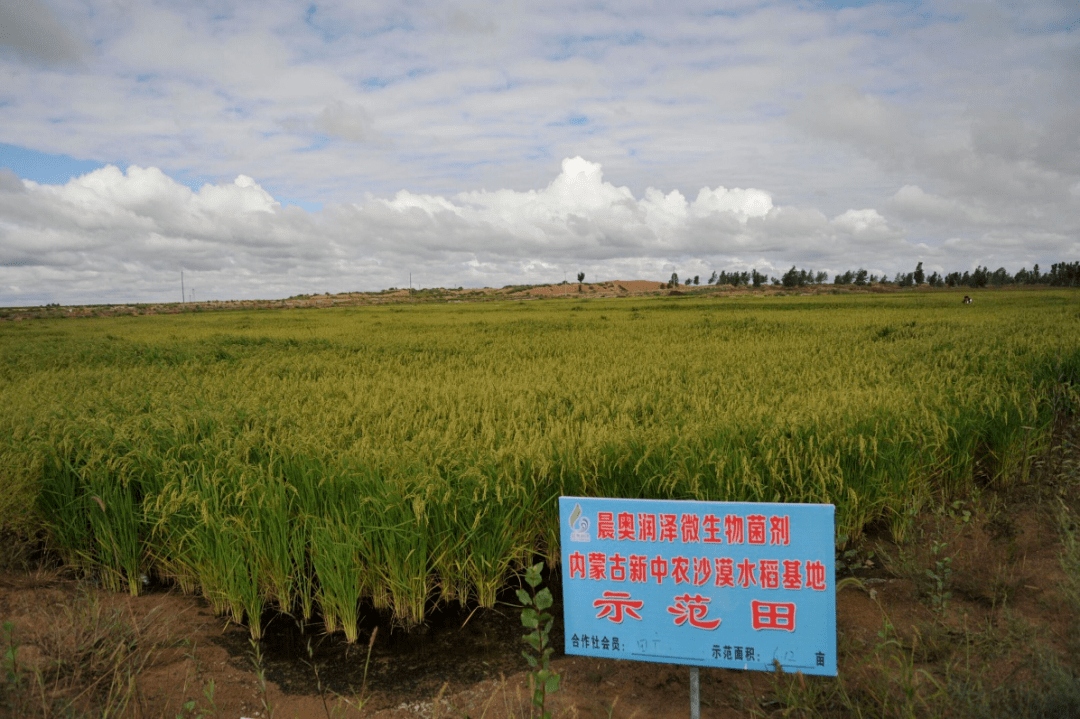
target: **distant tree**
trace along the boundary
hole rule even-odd
[[[1051,271],[1045,275],[1043,281],[1053,286],[1062,286],[1071,287],[1080,286],[1080,261],[1069,263],[1054,263],[1051,268]]]
[[[941,287],[944,283],[940,275],[936,271],[931,274],[927,280],[928,284],[932,287]]]
[[[715,284],[720,285],[730,285],[734,286],[743,285],[749,285],[751,282],[751,274],[748,272],[732,272],[722,271],[716,276]]]
[[[752,284],[754,288],[758,288],[762,286],[768,279],[766,275],[759,273],[756,269],[752,269],[751,274],[751,278]]]
[[[804,269],[796,270],[794,264],[780,279],[779,283],[788,288],[801,287],[813,284],[815,275],[812,270],[808,271]]]
[[[867,284],[867,280],[868,274],[867,270],[860,268],[856,273],[854,279],[854,284],[857,286],[864,286]]]
[[[781,278],[780,282],[784,287],[791,288],[796,287],[799,283],[799,276],[795,266],[793,265]]]
[[[699,276],[695,275],[693,279],[693,283],[695,286],[700,285],[700,280]]]
[[[676,272],[673,272],[670,279],[668,284],[670,288],[676,288],[679,284],[679,278]]]
[[[717,272],[713,271],[707,283],[708,284],[712,285],[717,283]]]
[[[826,271],[818,271],[815,276],[815,284],[822,284],[826,281],[828,276]]]
[[[987,286],[989,281],[990,273],[987,267],[976,266],[976,269],[971,276],[972,287],[977,287],[979,288]]]
[[[585,273],[582,271],[578,273],[577,278],[579,283],[583,282],[585,277]]]
[[[920,261],[914,271],[913,276],[914,284],[919,285],[923,284],[925,277],[922,265],[923,263]]]
[[[868,279],[868,283],[870,284],[874,284],[878,282],[879,278],[875,275],[874,274],[870,274]],[[883,281],[885,278],[884,277],[880,278]]]

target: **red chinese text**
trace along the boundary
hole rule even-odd
[[[674,605],[668,607],[667,611],[675,616],[674,623],[678,626],[688,622],[690,626],[700,629],[712,630],[717,628],[721,622],[720,618],[709,620],[704,619],[708,612],[708,603],[712,600],[699,594],[692,596],[688,594],[674,597]]]
[[[757,581],[755,575],[755,571],[756,563],[750,562],[749,559],[744,559],[738,566],[739,573],[737,581],[738,585],[744,588],[748,588],[752,585],[756,585]]]
[[[590,552],[588,555],[588,571],[589,579],[596,580],[606,580],[606,575],[607,558],[604,553],[596,552]]]
[[[571,580],[572,579],[579,574],[581,578],[585,578],[586,574],[585,563],[585,557],[579,552],[575,552],[569,555],[569,572]]]
[[[752,600],[751,604],[752,614],[752,626],[754,630],[771,629],[794,632],[796,627],[796,607],[795,603],[771,602],[764,602]]]
[[[630,582],[635,583],[644,583],[647,579],[647,557],[643,555],[630,555]]]
[[[597,517],[597,540],[608,539],[615,540],[615,532],[614,517],[612,512],[598,512]]]
[[[787,546],[790,542],[790,523],[788,514],[783,516],[770,516],[770,544]]]
[[[768,560],[762,559],[760,562],[760,585],[762,589],[778,589],[780,585],[779,564],[779,560]]]
[[[678,536],[678,528],[676,515],[672,514],[659,514],[660,524],[660,541],[676,542]]]
[[[817,591],[824,591],[826,588],[826,575],[825,568],[822,562],[814,560],[806,562],[806,586]]]
[[[724,521],[725,536],[728,544],[741,544],[744,540],[744,523],[743,518],[733,515],[726,515]]]
[[[656,541],[657,537],[656,530],[656,519],[655,515],[650,514],[638,513],[638,541]]]
[[[610,579],[613,581],[622,582],[626,580],[627,573],[626,570],[626,558],[617,553],[610,556]]]
[[[632,600],[629,592],[623,592],[605,591],[601,598],[594,600],[593,608],[602,608],[601,612],[595,616],[599,619],[608,618],[610,622],[621,623],[626,615],[638,620],[643,620],[637,611],[642,609],[644,604],[643,600]]]
[[[715,560],[716,577],[715,582],[715,586],[720,587],[735,587],[735,581],[733,572],[734,568],[733,558],[722,557]]]
[[[716,516],[712,514],[706,514],[703,519],[702,524],[705,533],[704,542],[709,543],[722,543],[720,535],[722,530],[720,519]]]
[[[700,519],[696,514],[682,514],[680,520],[681,539],[683,543],[695,543],[699,542]]]
[[[766,543],[766,519],[764,515],[749,515],[747,518],[747,525],[748,543],[761,545]]]

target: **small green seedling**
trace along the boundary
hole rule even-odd
[[[542,562],[526,569],[525,580],[532,592],[517,589],[517,595],[523,606],[521,614],[522,626],[533,631],[523,635],[523,639],[532,648],[533,654],[526,650],[522,652],[531,669],[530,684],[533,706],[539,710],[542,719],[550,719],[551,713],[545,710],[546,694],[557,692],[559,685],[560,676],[550,669],[550,658],[554,651],[550,644],[549,636],[553,623],[553,616],[547,611],[553,604],[552,594],[548,588],[537,589],[541,583],[541,573],[544,566]]]
[[[5,679],[10,685],[18,687],[21,683],[20,678],[20,671],[18,663],[18,654],[19,644],[13,639],[14,625],[10,622],[4,622],[2,627],[3,633],[4,654],[3,657]]]
[[[932,581],[930,596],[933,609],[941,614],[946,610],[951,593],[948,588],[951,583],[952,571],[951,567],[952,557],[941,556],[947,547],[946,543],[935,541],[930,548],[934,559],[934,567],[925,569],[925,574]]]

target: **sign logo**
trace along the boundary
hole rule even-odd
[[[571,513],[569,519],[569,524],[571,529],[570,538],[571,542],[591,542],[591,537],[588,530],[590,525],[589,519],[583,515],[580,503],[577,503]]]

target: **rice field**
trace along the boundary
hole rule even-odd
[[[261,635],[260,617],[268,607],[311,620],[356,641],[360,607],[387,610],[405,627],[420,623],[434,602],[491,606],[504,583],[536,557],[558,562],[557,498],[559,494],[739,501],[827,502],[835,504],[839,545],[879,522],[901,537],[916,512],[980,486],[1021,476],[1048,443],[1055,416],[1080,404],[1080,295],[1070,290],[983,291],[969,307],[953,292],[911,292],[862,296],[626,298],[213,313],[3,323],[0,342],[0,524],[47,529],[48,542],[70,563],[115,589],[138,593],[148,575],[204,595],[217,611]]]

